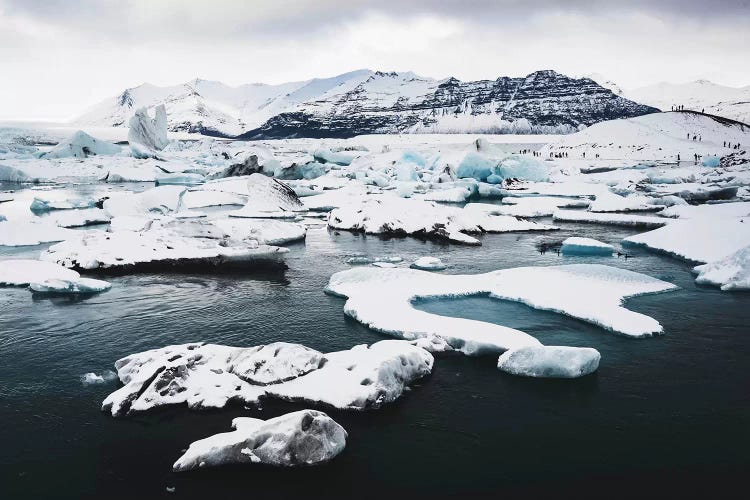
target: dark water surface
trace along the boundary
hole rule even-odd
[[[140,274],[110,277],[112,290],[89,298],[38,298],[25,289],[0,288],[0,498],[354,498],[550,496],[573,497],[722,497],[743,484],[749,463],[750,425],[750,293],[727,293],[694,285],[688,264],[641,250],[628,249],[633,258],[563,257],[553,252],[539,254],[537,244],[577,234],[616,244],[633,231],[592,225],[567,225],[558,233],[485,235],[482,247],[466,247],[407,239],[384,239],[311,228],[306,244],[291,244],[287,270],[270,272]],[[603,354],[600,369],[595,375],[571,381],[525,379],[498,372],[495,356],[475,358],[438,354],[434,372],[398,401],[374,412],[326,411],[350,432],[346,450],[334,461],[321,467],[285,470],[259,466],[240,466],[175,474],[170,467],[190,442],[230,428],[231,419],[239,415],[268,418],[307,406],[269,401],[258,411],[235,405],[222,410],[194,412],[180,406],[116,420],[99,411],[101,401],[118,384],[82,385],[80,375],[112,369],[115,360],[128,354],[175,343],[201,341],[247,346],[274,341],[300,342],[326,352],[384,338],[343,315],[343,300],[322,293],[331,273],[349,268],[344,259],[355,253],[402,256],[407,263],[422,255],[437,255],[452,265],[447,273],[477,273],[516,266],[598,262],[642,272],[676,283],[680,291],[630,300],[629,307],[660,320],[667,334],[651,339],[627,339],[571,318],[485,297],[420,302],[417,307],[437,314],[478,319],[522,329],[548,344],[593,346]],[[43,246],[0,250],[0,257],[35,257]]]

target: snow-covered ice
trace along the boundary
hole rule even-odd
[[[500,356],[498,362],[498,368],[505,372],[515,375],[540,378],[578,378],[592,373],[598,369],[601,356],[596,349],[590,348],[559,346],[529,346],[507,351]]]
[[[192,443],[185,452],[173,465],[174,471],[181,471],[230,464],[257,463],[287,467],[317,465],[331,460],[345,448],[347,433],[344,428],[323,412],[307,409],[264,420],[247,417],[238,417],[232,420],[234,431],[215,435]]]
[[[342,409],[359,410],[374,408],[397,399],[409,384],[431,372],[433,364],[432,354],[405,341],[389,340],[322,355],[303,346],[275,345],[257,348],[241,348],[202,343],[175,345],[131,355],[116,361],[115,367],[124,386],[108,396],[103,403],[102,409],[118,416],[171,404],[186,404],[190,408],[220,408],[232,400],[256,406],[262,396],[322,404]],[[266,367],[256,367],[256,362],[266,359]],[[258,381],[270,383],[262,386],[252,382]]]
[[[12,220],[0,221],[0,245],[9,246],[32,246],[46,243],[79,238],[86,233],[60,227],[57,224],[45,222],[41,219],[27,221],[23,220]]]
[[[167,117],[164,105],[158,105],[155,110],[155,116],[153,119],[149,116],[146,108],[139,108],[130,119],[129,124],[128,140],[131,146],[136,148],[143,147],[147,150],[160,151],[164,149],[169,143],[167,135]]]
[[[117,380],[117,374],[113,371],[107,370],[99,374],[92,372],[88,372],[81,376],[81,382],[85,385],[95,385],[102,384],[116,380]]]
[[[642,337],[662,333],[662,326],[651,317],[623,308],[624,298],[676,289],[674,285],[642,274],[602,265],[579,264],[553,267],[525,267],[501,270],[479,275],[445,275],[410,269],[382,269],[359,267],[336,273],[330,278],[326,291],[346,298],[344,313],[377,331],[406,340],[440,338],[452,348],[468,354],[483,354],[539,344],[537,340],[524,332],[503,326],[473,320],[440,316],[417,310],[413,306],[414,300],[484,294],[499,299],[518,301],[538,309],[554,311],[586,321],[627,336]]]
[[[447,268],[447,265],[440,259],[436,257],[425,256],[417,259],[412,263],[410,267],[415,269],[433,271],[443,270]]]
[[[579,255],[612,255],[614,251],[614,247],[610,245],[591,238],[579,237],[569,237],[562,242],[561,251],[564,254]]]
[[[41,281],[35,281],[30,283],[29,287],[33,292],[38,293],[71,294],[87,294],[103,292],[111,288],[111,284],[106,281],[89,278],[80,278],[70,279],[52,278]]]
[[[0,261],[0,285],[11,286],[25,286],[35,282],[42,282],[48,280],[74,280],[80,278],[80,273],[54,263],[27,259],[10,259]]]
[[[44,154],[44,158],[50,159],[65,158],[86,158],[90,156],[103,155],[114,155],[120,153],[121,147],[95,138],[80,130],[74,133],[72,137],[60,143],[51,150]]]
[[[694,270],[698,275],[696,279],[696,283],[718,286],[724,291],[737,290],[746,290],[750,289],[750,246],[746,246],[735,252],[715,261],[695,267]]]

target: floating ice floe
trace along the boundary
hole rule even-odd
[[[121,149],[120,146],[96,139],[88,134],[79,130],[69,139],[60,143],[51,150],[43,155],[44,158],[52,159],[59,158],[85,158],[96,155],[114,155],[120,153]]]
[[[233,418],[232,425],[235,431],[217,434],[192,443],[182,456],[173,464],[173,471],[182,471],[229,464],[256,463],[287,467],[317,465],[331,460],[345,448],[347,433],[344,428],[323,412],[308,409],[286,414],[278,417],[265,420],[246,417]]]
[[[79,278],[80,274],[75,271],[54,263],[27,259],[12,259],[0,261],[0,285],[9,286],[26,286],[34,282],[40,282],[51,279],[68,280],[73,280]]]
[[[507,351],[500,356],[498,362],[498,368],[505,372],[515,375],[540,378],[578,378],[592,373],[598,369],[601,356],[596,349],[590,348],[559,346],[529,346]]]
[[[215,206],[234,205],[245,205],[247,200],[245,197],[231,193],[218,191],[196,190],[186,191],[183,197],[183,203],[186,208],[191,209]]]
[[[602,193],[596,195],[595,200],[590,203],[589,211],[594,212],[606,213],[609,212],[625,212],[648,211],[658,211],[662,207],[651,204],[651,199],[641,195],[634,194],[627,196],[621,196],[604,190]]]
[[[223,238],[208,238],[185,236],[174,229],[166,228],[157,228],[141,232],[125,231],[107,232],[97,231],[86,234],[79,238],[64,241],[54,245],[41,254],[40,259],[57,263],[67,267],[85,269],[99,269],[147,265],[153,263],[177,265],[201,262],[216,265],[224,265],[230,263],[278,262],[288,249],[274,246],[262,245],[255,241],[233,243]]]
[[[219,408],[231,401],[239,401],[252,405],[258,404],[261,397],[277,397],[285,400],[318,403],[342,409],[359,410],[374,408],[397,399],[409,384],[431,372],[434,357],[426,350],[403,341],[387,340],[369,346],[359,345],[349,350],[323,354],[304,347],[281,343],[249,348],[240,348],[209,344],[182,344],[143,352],[118,360],[115,364],[119,377],[124,386],[108,396],[103,403],[102,409],[119,416],[171,404],[186,404],[190,408]]]
[[[20,259],[0,260],[0,286],[28,286],[33,292],[42,293],[63,293],[84,294],[101,292],[109,289],[112,285],[105,281],[81,277],[79,273],[57,264],[38,260]]]
[[[176,172],[174,173],[167,173],[157,174],[155,181],[157,185],[186,185],[191,186],[201,184],[205,181],[205,177],[202,175],[197,173],[181,172]]]
[[[111,288],[111,284],[106,281],[88,278],[63,279],[57,278],[53,278],[40,281],[35,281],[30,283],[29,287],[33,292],[40,293],[69,294],[89,294],[102,292]]]
[[[719,286],[723,291],[738,290],[746,290],[750,289],[750,246],[747,246],[721,259],[695,267],[693,271],[697,273],[696,283],[710,285]]]
[[[269,219],[270,220],[256,219],[231,218],[229,219],[218,219],[211,222],[216,226],[222,229],[230,236],[235,239],[256,239],[259,243],[263,243],[269,245],[282,245],[288,243],[305,239],[307,229],[303,224]]]
[[[447,268],[447,265],[443,263],[441,259],[434,257],[426,256],[418,259],[412,263],[410,267],[415,269],[432,271],[443,270]]]
[[[116,380],[117,380],[117,374],[111,370],[107,370],[99,374],[92,372],[88,372],[81,376],[81,382],[85,385],[95,385],[102,384]]]
[[[407,235],[432,238],[473,245],[482,244],[476,239],[465,233],[527,231],[556,229],[556,227],[515,218],[510,216],[493,215],[494,205],[470,204],[463,208],[445,206],[432,202],[388,196],[377,199],[372,199],[335,209],[329,214],[328,225],[333,228],[364,232],[368,234],[384,234],[400,236]],[[491,207],[488,211],[485,207]]]
[[[535,196],[515,197],[507,196],[502,199],[503,205],[498,206],[498,213],[500,214],[521,217],[540,217],[551,216],[558,208],[585,208],[589,206],[591,200],[580,198],[570,198],[554,196]]]
[[[9,221],[0,221],[0,246],[30,246],[76,238],[81,236],[86,233],[60,227],[53,223],[49,223],[42,220],[26,221],[22,220],[14,221]]]
[[[527,267],[501,270],[479,275],[444,275],[409,269],[354,268],[334,274],[326,287],[327,292],[347,298],[344,309],[345,314],[381,333],[409,340],[439,338],[450,348],[469,354],[497,352],[533,345],[540,345],[536,339],[521,331],[499,325],[473,320],[440,316],[415,309],[412,302],[419,299],[453,297],[488,293],[494,298],[521,302],[534,308],[553,311],[586,321],[627,336],[644,337],[663,332],[661,325],[653,318],[626,309],[623,305],[624,298],[676,289],[674,285],[642,274],[602,265],[581,264],[553,267]]]
[[[297,216],[298,212],[306,210],[299,199],[294,190],[279,181],[261,174],[253,174],[247,178],[248,200],[246,205],[242,209],[228,213],[230,217],[255,218],[293,218]]]
[[[591,238],[579,237],[569,237],[562,242],[561,252],[564,254],[577,255],[612,255],[614,251],[614,247],[610,245]]]
[[[623,240],[624,244],[642,246],[667,253],[674,256],[696,262],[710,263],[724,258],[748,245],[750,241],[750,202],[694,206],[676,206],[665,209],[665,215],[680,217],[662,228],[628,237]]]
[[[553,213],[553,220],[557,221],[591,223],[642,228],[653,228],[663,226],[670,222],[669,218],[620,213],[601,213],[577,210],[558,210]]]

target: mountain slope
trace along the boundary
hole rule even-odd
[[[575,79],[550,71],[539,71],[522,78],[503,77],[493,80],[463,82],[453,78],[438,80],[421,77],[410,72],[388,73],[359,70],[334,77],[275,85],[256,84],[230,87],[218,82],[198,80],[171,87],[157,87],[145,84],[125,92],[98,105],[75,122],[80,124],[104,126],[124,126],[134,110],[142,106],[153,107],[164,102],[167,108],[170,130],[249,138],[318,137],[344,137],[373,133],[482,133],[568,133],[604,120],[643,115],[658,110],[628,100],[586,78]]]
[[[666,111],[670,110],[672,106],[683,105],[687,109],[698,111],[705,109],[706,113],[717,115],[747,123],[750,123],[750,86],[738,88],[719,85],[705,80],[698,80],[694,82],[682,84],[661,83],[625,92],[626,97]]]

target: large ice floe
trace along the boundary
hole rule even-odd
[[[529,346],[507,351],[500,356],[498,362],[498,369],[514,375],[542,378],[577,378],[597,371],[601,357],[600,353],[596,349],[590,348],[559,346]]]
[[[695,283],[718,286],[724,291],[737,290],[750,290],[750,246],[747,246],[721,259],[705,264],[697,266],[692,270],[698,274]]]
[[[36,260],[22,259],[0,260],[0,286],[28,286],[35,293],[82,294],[102,292],[110,288],[111,284],[105,281],[81,277],[79,273],[71,269],[53,263]]]
[[[750,202],[692,206],[675,206],[665,210],[664,215],[678,217],[670,222],[665,227],[625,238],[623,242],[627,244],[641,246],[667,253],[674,256],[693,261],[707,263],[722,259],[748,245],[750,241]]]
[[[675,289],[674,285],[639,273],[602,265],[580,264],[563,266],[513,268],[475,275],[444,275],[409,269],[355,268],[333,274],[325,291],[347,298],[344,313],[377,331],[407,340],[426,339],[433,350],[454,349],[469,354],[497,352],[540,344],[535,338],[519,330],[474,320],[439,316],[414,309],[413,302],[418,299],[487,294],[494,298],[521,302],[534,308],[553,311],[586,321],[626,336],[643,337],[661,333],[663,328],[654,318],[625,309],[622,302],[629,297]]]
[[[68,239],[74,240],[86,233],[60,227],[56,224],[47,222],[38,218],[35,220],[11,220],[0,221],[0,245],[5,246],[32,246],[51,242],[62,241]]]
[[[53,245],[41,254],[40,258],[45,261],[57,263],[66,267],[91,270],[98,269],[133,267],[141,267],[156,263],[160,265],[180,265],[196,263],[206,263],[214,265],[223,265],[231,263],[277,263],[288,249],[261,244],[256,240],[234,242],[225,237],[205,237],[185,236],[183,231],[173,228],[165,228],[153,228],[146,231],[121,231],[111,232],[95,231],[85,234],[78,238],[67,240]]]
[[[409,384],[432,372],[433,356],[423,349],[404,341],[386,340],[370,345],[360,345],[348,350],[323,354],[300,345],[281,343],[245,348],[200,343],[169,346],[132,355],[118,360],[114,365],[124,386],[108,396],[101,407],[116,417],[165,405],[186,404],[190,408],[219,408],[234,400],[256,406],[262,397],[274,397],[292,401],[305,401],[343,409],[358,410],[374,408],[397,399]]]
[[[497,215],[498,207],[494,205],[470,204],[462,208],[445,206],[434,202],[400,198],[393,196],[384,196],[348,205],[335,209],[329,214],[328,225],[332,228],[359,231],[369,234],[379,234],[401,236],[407,235],[446,240],[453,242],[474,245],[480,245],[480,241],[466,233],[471,233],[552,230],[556,227],[503,215]]]
[[[329,461],[345,449],[347,434],[344,428],[323,412],[308,409],[287,414],[266,420],[244,417],[235,418],[232,422],[233,431],[214,435],[192,443],[182,456],[173,465],[174,471],[181,471],[229,464],[258,463],[286,467],[316,465]]]

